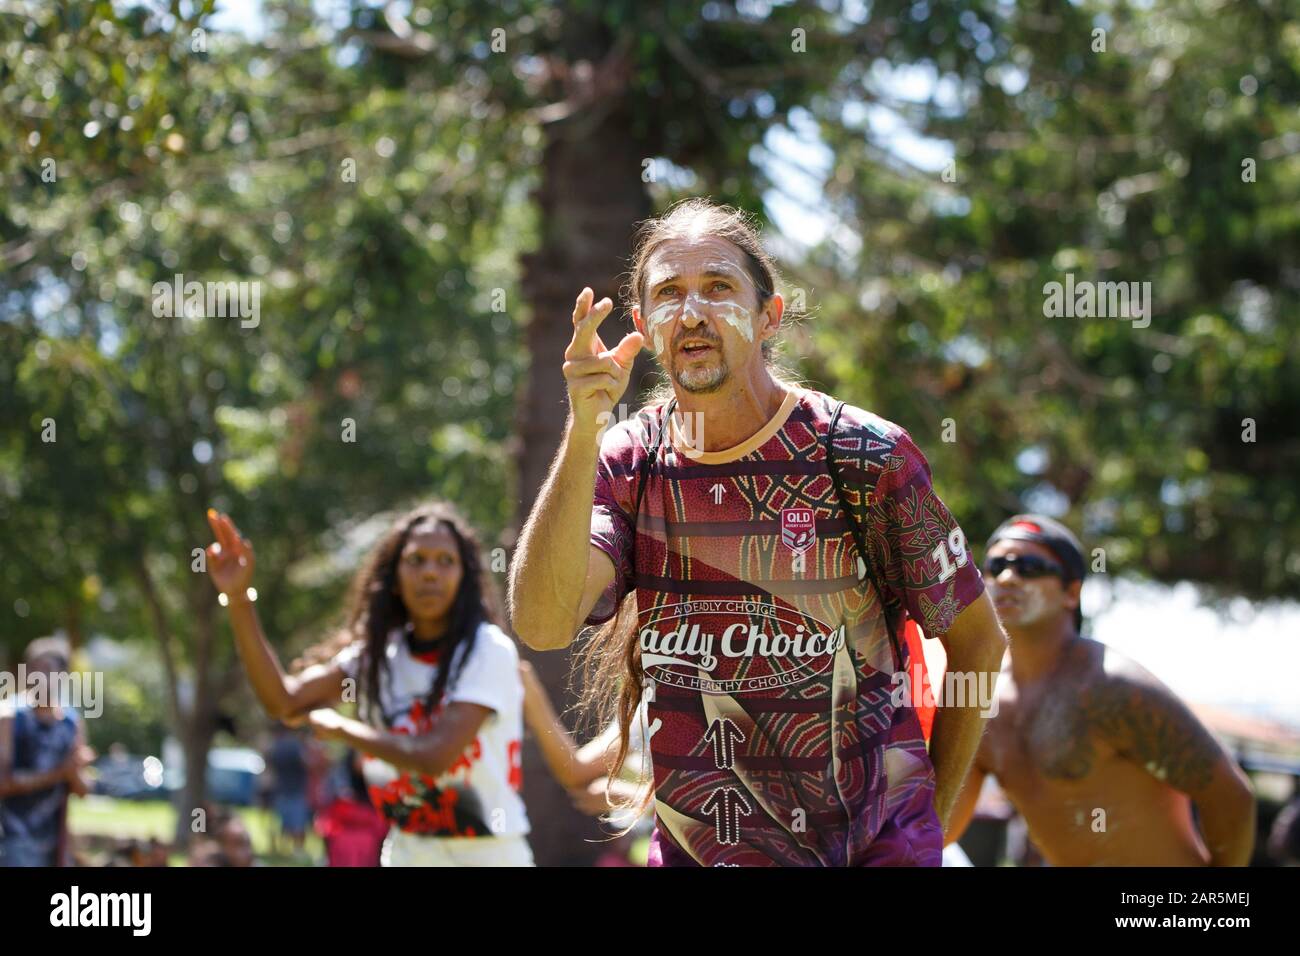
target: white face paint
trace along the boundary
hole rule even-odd
[[[720,300],[714,302],[714,313],[738,331],[751,344],[754,340],[754,332],[752,315],[747,309],[732,300]]]
[[[682,317],[683,321],[696,321],[705,318],[705,311],[707,307],[707,303],[704,298],[695,292],[690,292],[684,301]]]
[[[754,331],[752,317],[749,311],[738,303],[730,299],[713,300],[714,312],[735,329],[751,344],[754,340]],[[730,279],[735,284],[740,284],[741,280],[730,262],[706,262],[703,267],[706,274],[715,273]]]
[[[644,318],[644,330],[656,355],[667,369],[674,365],[669,352],[674,340],[681,332],[674,333],[673,323],[679,320],[691,328],[710,321],[728,324],[750,347],[757,341],[756,322],[763,318],[732,297],[752,288],[751,276],[739,261],[739,253],[725,240],[707,238],[701,241],[672,240],[656,253],[648,267],[650,274],[649,286],[652,291],[670,280],[678,289],[665,301],[660,301]],[[694,369],[690,375],[702,374],[703,369]],[[716,325],[710,335],[715,335],[721,331]],[[699,288],[687,288],[698,283]]]
[[[664,356],[664,346],[662,334],[664,327],[673,321],[678,311],[678,304],[670,301],[662,304],[653,310],[646,318],[647,329],[650,333],[653,342],[656,356]]]
[[[697,321],[711,314],[721,319],[736,330],[751,344],[754,340],[753,316],[747,309],[733,300],[725,299],[710,301],[692,291],[680,306],[682,321]],[[666,302],[654,309],[645,319],[657,355],[664,355],[663,329],[678,316],[679,306],[677,302]]]
[[[730,299],[709,300],[692,291],[680,306],[682,321],[697,321],[711,314],[721,319],[740,333],[749,344],[754,342],[753,316],[745,307]],[[669,301],[655,308],[646,318],[646,325],[653,343],[656,355],[664,355],[663,329],[677,317],[679,308],[678,303]]]

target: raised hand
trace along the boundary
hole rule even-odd
[[[606,424],[610,413],[627,388],[634,360],[643,343],[643,335],[635,331],[625,335],[613,349],[607,349],[597,332],[598,327],[613,309],[613,302],[607,297],[593,305],[594,292],[588,286],[577,298],[572,318],[574,328],[573,337],[566,351],[563,367],[575,426],[585,431],[599,430]]]
[[[251,583],[254,569],[254,555],[251,543],[242,537],[228,515],[208,509],[207,519],[217,541],[206,548],[206,561],[208,574],[217,590],[228,595],[235,594],[242,595]]]

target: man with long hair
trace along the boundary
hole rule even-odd
[[[887,420],[788,381],[769,361],[785,308],[773,266],[750,219],[737,210],[693,199],[644,224],[625,298],[637,329],[608,349],[596,331],[614,305],[585,288],[577,299],[564,367],[571,407],[561,448],[523,531],[511,574],[511,603],[516,633],[534,649],[564,648],[583,624],[603,625],[581,650],[589,705],[621,722],[621,760],[642,697],[648,704],[656,824],[651,865],[940,865],[944,825],[984,725],[978,702],[941,709],[928,749],[911,700],[894,692],[909,663],[902,628],[908,615],[946,646],[950,670],[996,673],[1006,643],[960,529],[931,486],[928,464],[905,430]],[[671,397],[611,426],[610,418],[642,345],[648,344],[671,381]]]

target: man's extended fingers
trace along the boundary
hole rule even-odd
[[[586,315],[594,295],[593,291],[588,286],[582,290],[575,302],[575,306],[572,317],[575,328]]]
[[[581,398],[588,398],[602,391],[607,393],[612,397],[622,390],[623,383],[618,376],[608,373],[597,373],[584,376],[572,385],[572,389],[575,396]]]
[[[562,371],[566,378],[572,381],[586,375],[601,372],[617,375],[621,369],[613,353],[606,352],[599,355],[575,358],[565,362],[562,367]]]
[[[249,544],[239,532],[228,515],[224,515],[231,548],[237,552],[247,553],[250,549]]]
[[[640,332],[634,331],[627,334],[609,354],[622,369],[630,370],[635,359],[644,344],[644,338]]]
[[[240,544],[246,546],[248,542],[234,524],[232,519],[227,516],[227,520],[229,524],[229,528],[235,540]]]
[[[578,355],[595,354],[602,346],[592,347],[597,343],[596,334],[597,328],[613,309],[613,302],[607,297],[585,311],[578,317],[579,309],[575,309],[575,328],[573,338],[569,349],[566,353],[566,357],[577,357]],[[585,299],[590,300],[589,290],[584,290],[583,296],[579,297],[579,308]]]
[[[595,331],[604,319],[612,311],[613,303],[607,296],[593,305],[585,314],[583,318],[579,321],[575,330],[575,340],[581,340],[583,344],[589,344],[594,337]]]

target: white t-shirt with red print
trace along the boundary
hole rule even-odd
[[[519,656],[513,641],[498,627],[487,622],[480,624],[467,658],[447,690],[444,701],[477,704],[493,710],[461,757],[438,777],[401,770],[382,760],[366,756],[362,769],[373,804],[395,827],[406,833],[435,837],[504,837],[525,835],[530,830],[522,797],[521,745],[523,734],[523,686],[518,672]],[[374,723],[395,734],[427,734],[435,725],[441,706],[426,714],[425,703],[441,666],[436,655],[412,655],[403,629],[393,629],[386,645],[387,668],[381,668],[379,703],[382,715],[375,715]],[[334,659],[349,677],[360,680],[361,643],[352,644]]]

